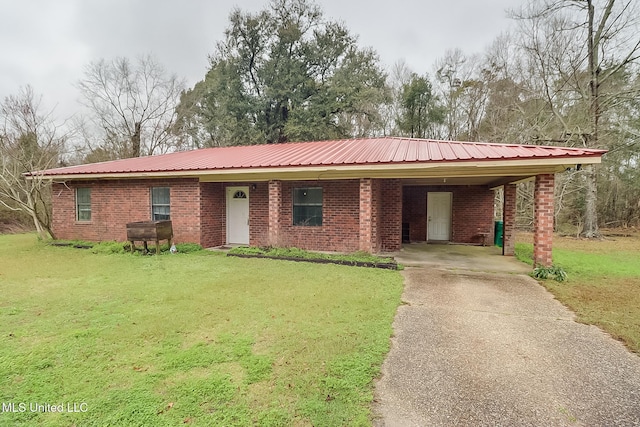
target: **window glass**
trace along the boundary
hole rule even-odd
[[[322,226],[322,213],[323,195],[322,188],[297,188],[293,190],[293,225],[310,226]]]
[[[76,188],[76,219],[79,221],[91,221],[91,188]]]
[[[169,187],[151,187],[152,220],[156,221],[159,220],[170,220],[170,191]]]

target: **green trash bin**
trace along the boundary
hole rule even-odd
[[[503,245],[503,227],[504,229],[503,221],[495,221],[494,234],[494,245],[497,246],[502,247]]]

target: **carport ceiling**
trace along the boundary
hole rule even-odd
[[[325,167],[256,168],[249,170],[227,171],[209,171],[198,176],[201,181],[219,182],[232,181],[247,181],[292,180],[300,181],[311,180],[325,180],[375,178],[402,179],[404,185],[485,185],[496,187],[509,183],[523,181],[540,174],[555,174],[577,165],[568,162],[575,159],[536,159],[534,160],[507,160],[488,162],[425,163],[356,165]],[[585,162],[594,162],[594,158],[586,158]]]
[[[449,185],[458,186],[467,185],[497,187],[508,183],[525,181],[533,178],[533,176],[525,177],[518,176],[500,177],[479,176],[475,177],[461,177],[439,178],[416,178],[402,180],[402,186],[430,186]]]

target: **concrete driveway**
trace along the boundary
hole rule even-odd
[[[391,350],[382,368],[382,377],[377,383],[374,410],[378,417],[373,423],[377,426],[640,426],[640,358],[596,327],[575,323],[573,314],[535,281],[521,272],[530,270],[513,259],[499,256],[497,248],[471,248],[467,247],[429,248],[409,247],[397,256],[399,261],[414,266],[404,269],[405,287],[402,304],[396,315]],[[513,273],[486,272],[482,270],[509,271]],[[425,250],[436,251],[425,257]],[[472,254],[465,258],[459,252]]]

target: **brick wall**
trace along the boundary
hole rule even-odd
[[[377,238],[374,234],[374,223],[377,219],[377,214],[374,218],[374,211],[377,207],[374,202],[373,195],[373,184],[372,179],[368,178],[360,179],[359,192],[359,250],[371,253],[377,244]]]
[[[552,266],[552,246],[554,219],[554,174],[545,174],[543,175],[537,175],[535,179],[534,196],[534,265]]]
[[[486,240],[492,243],[494,230],[493,213],[494,192],[485,186],[406,186],[403,190],[403,199],[402,222],[409,223],[411,241],[425,241],[427,226],[427,192],[452,192],[452,208],[451,241],[458,243],[482,243],[482,238],[477,232],[482,231],[491,233]]]
[[[53,215],[53,229],[59,239],[76,239],[92,241],[126,241],[126,224],[129,222],[150,220],[151,214],[150,187],[170,187],[170,209],[175,241],[180,242],[200,242],[200,185],[196,179],[175,179],[173,180],[139,180],[71,181],[64,184],[56,183],[52,185]],[[91,222],[76,221],[75,189],[79,187],[91,188]]]
[[[226,231],[225,227],[226,221],[226,200],[224,187],[222,183],[208,183],[204,182],[200,184],[200,192],[201,196],[200,201],[201,232],[200,243],[203,247],[213,247],[222,245],[226,243]]]
[[[250,190],[250,244],[256,246],[266,245],[285,246],[292,246],[312,250],[353,251],[358,250],[359,210],[359,180],[349,180],[347,181],[287,181],[261,182],[255,183],[256,188]],[[294,226],[292,213],[293,199],[293,189],[302,187],[323,187],[323,226]],[[278,214],[279,218],[270,215],[270,208],[269,199],[270,193],[273,197],[280,198],[279,204],[281,208]],[[269,234],[270,226],[278,229],[277,236]],[[228,186],[233,184],[224,184]]]
[[[379,224],[379,250],[383,252],[401,250],[402,232],[403,193],[401,180],[397,179],[384,179],[379,181],[380,188],[378,192],[379,196],[380,215]]]
[[[251,210],[250,227],[251,245],[293,246],[311,250],[354,251],[361,249],[360,231],[363,224],[369,236],[363,239],[370,239],[368,250],[375,252],[382,250],[396,250],[400,249],[401,200],[398,180],[387,180],[367,179],[365,187],[369,193],[369,200],[362,205],[360,197],[361,180],[335,181],[300,181],[296,182],[278,181],[267,183],[257,183],[250,196]],[[292,190],[301,187],[323,187],[323,226],[293,226],[292,209]],[[370,220],[360,224],[361,212],[370,216]],[[280,205],[278,218],[269,211]],[[268,234],[271,228],[277,229],[277,236]],[[270,194],[274,201],[270,206],[269,201]],[[385,206],[388,202],[394,206]]]
[[[269,245],[269,223],[270,219],[269,202],[269,182],[258,182],[255,189],[250,189],[250,244],[253,246],[264,246]]]
[[[505,184],[504,189],[503,216],[503,255],[512,256],[515,254],[515,226],[516,208],[517,188],[517,184]]]
[[[268,242],[271,244],[276,244],[280,241],[281,223],[281,219],[280,219],[283,201],[282,198],[282,182],[278,180],[273,180],[268,182],[268,196],[267,200],[268,210],[267,215],[268,227],[267,231],[268,237]]]
[[[54,230],[61,239],[106,240],[126,241],[126,222],[150,220],[150,188],[156,186],[171,187],[171,214],[176,242],[195,242],[207,247],[226,244],[226,188],[230,186],[249,186],[250,220],[250,244],[256,246],[270,244],[269,237],[270,218],[273,225],[279,223],[278,246],[292,246],[314,250],[353,251],[360,249],[360,212],[370,216],[370,222],[365,222],[372,252],[400,250],[403,215],[403,193],[400,179],[366,179],[367,197],[362,205],[360,194],[360,180],[280,182],[279,186],[281,199],[279,217],[275,219],[270,217],[269,204],[270,184],[266,182],[250,183],[201,183],[194,179],[175,179],[171,180],[120,180],[73,182],[53,185]],[[323,226],[293,226],[292,211],[292,190],[297,187],[323,187]],[[75,190],[78,186],[92,188],[92,220],[86,223],[75,221]],[[409,200],[411,216],[423,211],[421,222],[426,216],[426,187],[421,187]],[[424,201],[424,207],[411,206],[418,198]],[[445,191],[434,187],[432,191]]]
[[[357,251],[359,246],[359,180],[341,180],[339,181],[305,181],[295,182],[285,181],[281,182],[282,190],[282,207],[280,215],[280,230],[278,246],[292,246],[304,249],[313,250],[344,251]],[[323,217],[322,226],[294,226],[292,212],[293,203],[292,189],[301,187],[323,187]]]
[[[421,186],[408,186],[403,188],[403,199],[402,222],[409,224],[409,238],[411,242],[415,242],[426,241],[427,221],[427,187]]]
[[[382,237],[381,233],[382,215],[382,180],[373,178],[371,192],[372,196],[371,221],[372,226],[371,229],[371,251],[375,253],[382,251]]]
[[[453,241],[463,243],[481,243],[482,239],[477,232],[489,232],[490,234],[487,238],[487,242],[493,242],[494,230],[494,192],[486,186],[455,186],[453,193],[453,202],[452,223]]]

